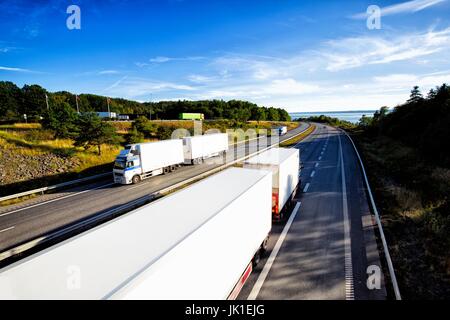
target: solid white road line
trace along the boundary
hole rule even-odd
[[[313,170],[310,176],[311,178],[314,177],[315,173],[315,170]]]
[[[344,257],[345,279],[345,290],[346,300],[354,300],[354,290],[353,273],[352,262],[351,241],[350,228],[348,212],[348,205],[346,185],[345,172],[345,167],[342,148],[341,140],[340,135],[338,135],[339,143],[340,161],[342,181],[342,198],[343,202],[344,236]]]
[[[282,244],[283,243],[297,213],[301,205],[301,202],[298,202],[295,207],[291,214],[289,219],[286,224],[271,253],[266,263],[250,293],[247,300],[256,300],[257,297],[271,268],[280,249]]]
[[[90,189],[75,193],[71,194],[65,196],[50,200],[35,204],[36,205],[27,206],[23,208],[18,209],[1,214],[0,213],[0,217],[6,216],[11,214],[14,213],[28,209],[46,204],[57,201],[67,198],[75,196],[81,194],[98,189],[112,185],[114,185],[114,183],[110,183],[103,185]]]
[[[303,191],[303,192],[307,192],[308,189],[310,185],[310,183],[307,183],[304,188]]]
[[[14,226],[8,228],[1,230],[0,229],[0,233],[10,230],[14,229],[16,227]]]

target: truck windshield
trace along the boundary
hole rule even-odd
[[[125,169],[126,162],[123,160],[116,160],[114,164],[114,169],[121,169],[121,170]]]

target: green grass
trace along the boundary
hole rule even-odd
[[[315,126],[313,125],[311,125],[306,131],[299,135],[293,138],[287,140],[281,143],[280,142],[280,147],[290,147],[298,143],[302,140],[306,138],[308,136],[315,130]]]

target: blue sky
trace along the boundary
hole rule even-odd
[[[181,99],[246,99],[261,105],[283,107],[290,111],[320,111],[376,109],[384,105],[393,106],[406,100],[412,86],[418,84],[425,91],[444,82],[450,83],[450,0],[376,1],[347,1],[233,0],[85,1],[1,1],[0,7],[0,80],[12,81],[19,85],[36,83],[52,91],[66,90],[76,93],[93,93],[142,101],[151,101]],[[66,8],[72,4],[79,5],[81,12],[81,30],[69,30],[66,25]],[[366,24],[368,5],[377,4],[381,9],[381,29],[369,30]]]

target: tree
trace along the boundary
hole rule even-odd
[[[22,89],[22,102],[19,110],[20,114],[26,114],[30,117],[36,117],[40,116],[47,110],[46,101],[46,97],[47,91],[39,85],[24,85]]]
[[[268,113],[267,120],[272,121],[278,121],[280,120],[279,115],[278,109],[271,107],[268,109]]]
[[[92,146],[96,146],[98,149],[98,154],[101,155],[101,144],[117,144],[121,142],[121,137],[117,133],[114,127],[110,124],[101,120],[96,114],[92,113],[86,113],[79,117],[78,123],[78,128],[79,132],[75,139],[75,146],[80,146],[86,149]]]
[[[139,116],[133,123],[133,129],[136,129],[137,132],[142,133],[145,137],[149,138],[157,134],[157,126],[146,118],[145,116]]]
[[[420,91],[418,86],[414,86],[412,90],[411,91],[410,97],[408,101],[406,102],[411,103],[416,103],[424,99],[421,92]]]
[[[364,115],[362,115],[361,119],[360,117],[359,123],[358,125],[362,127],[369,127],[372,123],[374,118],[372,117],[368,117]]]
[[[131,144],[140,143],[144,141],[144,137],[145,138],[143,133],[138,131],[136,128],[137,127],[133,127],[129,133],[125,136],[125,139],[127,144]]]
[[[21,102],[22,98],[22,93],[20,89],[14,83],[7,81],[0,81],[0,119],[9,120],[17,119],[19,117],[19,113],[18,108]]]
[[[51,109],[45,111],[43,115],[42,124],[43,127],[50,130],[54,132],[55,137],[60,138],[74,138],[78,133],[78,129],[77,125],[78,115],[70,105],[66,102],[62,102],[57,105],[53,105]]]

